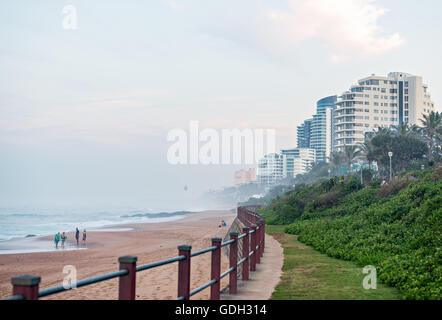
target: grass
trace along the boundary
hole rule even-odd
[[[272,295],[272,300],[297,300],[301,299],[308,300],[391,300],[402,299],[397,289],[382,284],[377,281],[377,289],[365,290],[362,285],[363,280],[366,275],[362,273],[362,268],[353,262],[341,260],[329,257],[298,241],[297,236],[286,234],[283,231],[285,226],[275,226],[267,225],[266,228],[267,233],[274,236],[281,244],[284,250],[284,257],[283,274],[280,281]]]

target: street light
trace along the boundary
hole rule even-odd
[[[331,169],[328,169],[328,176],[330,180]]]
[[[387,153],[389,154],[388,155],[390,159],[390,182],[392,179],[392,159],[393,153],[391,151]]]

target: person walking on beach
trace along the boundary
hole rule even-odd
[[[80,232],[78,228],[76,228],[75,236],[77,244],[78,247],[79,245],[79,236]]]
[[[58,244],[60,240],[60,234],[59,232],[57,233],[56,234],[54,238],[55,246],[57,250],[58,248]]]
[[[67,238],[66,234],[65,233],[64,231],[61,236],[62,244],[62,248],[66,247],[65,246],[65,242]]]
[[[86,245],[86,230],[84,230],[83,233],[83,239],[82,237],[83,241],[83,245]]]

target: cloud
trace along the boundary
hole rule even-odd
[[[330,59],[335,62],[371,57],[383,54],[401,46],[405,40],[399,33],[385,34],[378,20],[389,11],[374,0],[286,0],[284,9],[265,6],[258,6],[250,9],[244,20],[244,12],[231,15],[227,21],[222,21],[225,30],[215,27],[213,34],[220,36],[225,36],[252,47],[258,47],[276,55],[290,55],[299,48],[299,46],[310,40],[318,40],[324,43],[331,50]]]
[[[309,39],[319,39],[325,42],[331,49],[333,53],[331,57],[332,61],[339,62],[355,57],[368,57],[383,54],[402,45],[405,40],[397,33],[382,35],[383,28],[378,24],[378,19],[387,13],[387,9],[377,5],[375,0],[289,0],[290,13],[278,10],[271,10],[268,15],[274,30],[285,40],[297,44]]]

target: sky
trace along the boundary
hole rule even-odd
[[[277,149],[296,147],[296,127],[315,112],[316,101],[326,96],[342,93],[359,79],[373,74],[384,75],[395,70],[423,76],[438,111],[442,100],[442,67],[440,62],[442,21],[433,13],[442,10],[441,1],[357,0],[191,1],[177,0],[135,1],[87,0],[67,1],[16,1],[1,1],[0,9],[0,207],[96,206],[102,208],[121,206],[151,208],[155,210],[198,208],[197,196],[206,190],[232,185],[234,171],[247,165],[171,165],[167,159],[167,151],[171,144],[166,138],[169,131],[178,128],[189,131],[189,121],[198,121],[201,129],[275,129]],[[62,11],[67,6],[75,9],[76,29],[66,29],[66,18],[72,18],[72,11]]]

